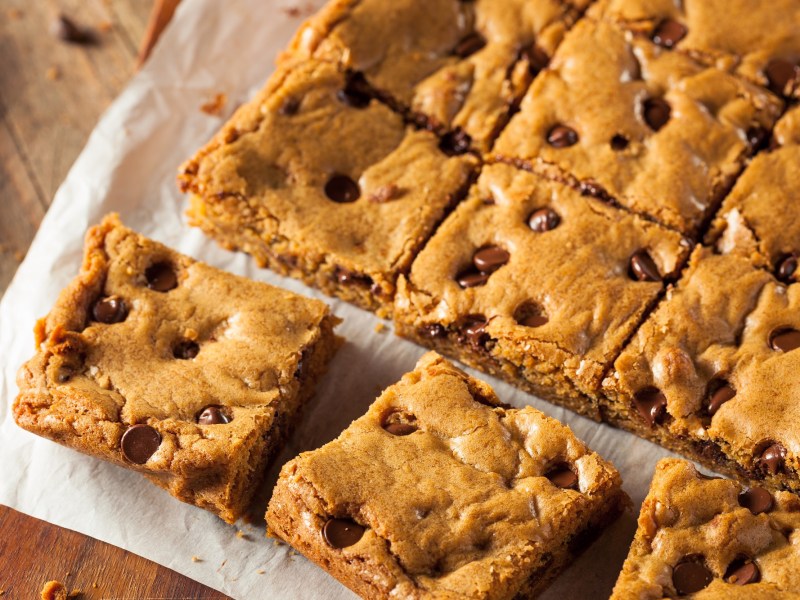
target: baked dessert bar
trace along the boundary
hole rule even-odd
[[[687,460],[663,459],[657,464],[651,488],[642,506],[635,537],[612,595],[612,600],[627,600],[631,598],[646,600],[681,597],[740,600],[763,599],[775,600],[797,598],[800,587],[800,551],[797,540],[800,523],[800,498],[787,492],[771,493],[761,487],[743,488],[738,482],[702,475]]]
[[[492,152],[495,159],[550,173],[554,177],[570,181],[585,192],[613,202],[694,237],[716,209],[751,154],[764,143],[781,110],[782,102],[766,90],[720,70],[702,65],[682,54],[665,50],[645,38],[633,36],[607,23],[584,18],[568,33],[547,70],[538,75],[521,103],[521,108],[501,134]]]
[[[670,0],[599,0],[592,9],[592,14],[615,22],[624,27],[649,38],[662,47],[687,53],[697,60],[729,70],[769,88],[778,95],[800,95],[800,5],[794,0],[778,0],[767,2],[754,2],[750,0],[684,0],[677,2]]]
[[[82,268],[76,279],[62,292],[48,316],[36,323],[37,354],[18,371],[19,394],[13,406],[14,419],[22,428],[85,453],[138,471],[179,499],[208,510],[233,523],[242,514],[258,484],[269,458],[280,446],[339,343],[332,330],[338,321],[324,304],[265,284],[231,275],[177,253],[124,227],[114,214],[88,232]]]
[[[600,415],[596,398],[604,373],[665,288],[665,281],[674,276],[690,252],[690,245],[680,234],[586,196],[569,186],[505,164],[487,165],[466,200],[449,216],[415,261],[408,276],[400,279],[394,314],[397,333],[513,383],[541,397],[598,420]]]
[[[333,441],[319,449],[301,454],[283,467],[266,515],[269,533],[283,539],[364,598],[481,598],[487,600],[531,598],[541,591],[587,542],[599,534],[628,503],[617,470],[579,442],[568,428],[532,408],[514,409],[501,404],[488,384],[472,378],[436,354],[428,352],[400,382],[386,389],[367,412]]]
[[[259,264],[300,279],[329,293],[386,316],[390,311],[397,275],[407,269],[415,253],[468,185],[478,159],[469,154],[457,155],[432,133],[404,125],[403,118],[372,98],[360,83],[328,63],[311,61],[298,64],[283,64],[256,98],[240,109],[207,146],[183,166],[179,179],[184,190],[192,193],[189,220],[227,248],[243,250],[253,255]]]
[[[800,252],[800,214],[798,210],[797,191],[800,186],[800,108],[795,108],[780,120],[773,133],[769,151],[761,152],[755,157],[739,179],[717,215],[707,236],[707,242],[725,253],[737,252],[752,259],[755,264],[771,270],[779,280],[789,283],[796,281],[800,274],[797,269]]]
[[[800,366],[800,285],[776,281],[768,271],[754,267],[748,259],[737,254],[715,254],[711,249],[697,247],[682,278],[643,325],[614,364],[613,371],[604,382],[608,405],[603,411],[607,420],[696,460],[712,469],[757,485],[800,493],[800,389],[793,378]]]
[[[469,2],[458,0],[398,0],[389,4],[381,0],[334,0],[299,29],[286,54],[289,58],[312,57],[336,63],[340,69],[362,75],[384,101],[412,118],[458,143],[486,151],[499,130],[506,123],[510,110],[521,98],[535,74],[545,66],[567,29],[589,2],[585,0],[574,3],[557,0],[477,0]]]

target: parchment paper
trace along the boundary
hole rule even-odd
[[[269,471],[273,482],[281,464],[300,452],[328,442],[364,411],[381,390],[412,368],[424,349],[394,336],[389,325],[383,333],[373,331],[379,320],[374,315],[329,298],[297,282],[257,268],[247,255],[226,252],[184,223],[185,200],[175,186],[176,167],[211,136],[235,107],[262,85],[273,68],[273,61],[299,24],[322,0],[296,5],[289,0],[184,0],[145,68],[133,80],[100,121],[58,193],[27,256],[0,305],[0,503],[36,517],[108,542],[157,562],[238,599],[262,598],[335,599],[354,598],[353,594],[301,556],[268,540],[259,526],[238,524],[248,537],[236,537],[236,530],[211,514],[178,501],[133,472],[90,458],[16,428],[9,409],[16,394],[15,370],[34,353],[32,328],[36,319],[46,314],[61,288],[78,272],[84,231],[109,211],[118,211],[126,224],[183,252],[221,268],[326,300],[344,321],[338,332],[349,340],[336,357],[299,429]],[[643,498],[656,460],[669,453],[634,436],[591,422],[478,373],[492,383],[503,400],[518,407],[529,403],[570,425],[578,436],[621,469],[627,491],[638,505]],[[544,595],[551,600],[608,598],[632,537],[637,514],[630,512],[614,525]],[[223,115],[210,117],[198,108],[221,92],[229,98]],[[6,574],[0,573],[0,588],[10,588]]]

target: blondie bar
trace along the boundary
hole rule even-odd
[[[446,220],[415,261],[408,276],[400,279],[394,312],[397,333],[527,389],[537,395],[595,419],[600,418],[596,397],[604,373],[622,348],[688,255],[691,247],[680,234],[584,195],[571,187],[504,164],[486,166],[469,196]]]
[[[456,155],[452,148],[442,146],[435,134],[406,126],[401,117],[374,99],[359,81],[337,70],[333,64],[313,61],[282,65],[257,97],[240,109],[209,144],[183,166],[179,179],[183,190],[191,192],[190,221],[226,247],[247,251],[261,264],[384,315],[390,312],[397,274],[406,271],[414,255],[468,185],[478,159],[468,154]]]
[[[616,469],[577,440],[568,428],[532,408],[514,409],[501,404],[492,389],[430,352],[400,382],[386,389],[367,412],[333,441],[319,449],[302,454],[284,466],[267,511],[268,532],[282,538],[364,598],[479,598],[490,600],[534,597],[628,504]]]
[[[733,481],[705,476],[684,460],[663,459],[657,464],[651,488],[642,506],[635,538],[612,595],[612,600],[655,600],[678,597],[743,600],[757,599],[772,600],[797,598],[800,587],[800,548],[797,541],[800,524],[800,498],[787,492],[771,493],[760,487],[744,488]]]
[[[641,37],[636,37],[607,23],[584,18],[568,33],[547,70],[538,75],[521,104],[521,109],[501,134],[493,150],[494,159],[548,172],[553,176],[571,181],[585,192],[609,200],[694,237],[717,208],[749,157],[764,141],[781,111],[782,102],[766,90],[715,68],[705,66],[680,53],[670,52]]]
[[[37,354],[18,371],[19,394],[12,408],[17,423],[25,429],[85,453],[140,472],[179,499],[213,512],[232,523],[243,513],[264,472],[268,459],[281,445],[301,407],[310,398],[314,386],[339,344],[332,330],[338,321],[324,304],[265,284],[228,274],[177,253],[124,227],[114,214],[87,233],[83,265],[77,278],[61,293],[49,315],[36,325]]]

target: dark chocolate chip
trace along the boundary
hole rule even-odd
[[[651,98],[644,101],[643,108],[643,116],[645,121],[652,130],[658,131],[669,121],[671,113],[671,106],[662,98]]]
[[[609,200],[609,195],[599,183],[591,179],[587,179],[580,182],[579,186],[581,195],[594,197],[605,201]]]
[[[92,316],[95,321],[107,324],[112,324],[121,322],[125,320],[128,314],[128,310],[125,301],[119,296],[114,295],[102,298],[96,301],[92,308]]]
[[[342,267],[337,266],[335,270],[335,275],[336,279],[340,284],[347,285],[359,285],[369,287],[374,283],[371,277],[367,275],[351,271]]]
[[[759,487],[751,487],[741,492],[738,496],[738,501],[739,505],[749,510],[752,514],[756,515],[771,511],[774,505],[774,501],[770,492],[763,488]]]
[[[638,281],[645,281],[650,282],[661,281],[661,276],[656,264],[646,249],[639,249],[631,257],[629,263],[629,268],[631,278]]]
[[[403,411],[395,410],[385,415],[382,420],[381,425],[384,430],[393,435],[398,436],[407,436],[419,429],[415,423],[416,420],[414,416]]]
[[[747,129],[746,134],[748,142],[751,148],[751,150],[756,151],[766,147],[770,138],[770,134],[769,130],[759,125],[754,125]]]
[[[480,314],[471,314],[464,317],[460,323],[460,328],[468,341],[477,346],[483,346],[489,338],[488,332],[486,332],[488,321],[484,315]]]
[[[681,595],[686,595],[695,593],[707,587],[714,578],[713,573],[705,566],[703,555],[692,555],[685,558],[674,567],[672,577],[673,584],[677,593]]]
[[[177,287],[177,276],[172,266],[166,262],[159,262],[148,267],[145,271],[145,276],[148,288],[160,292],[167,292]]]
[[[70,43],[82,45],[90,45],[96,42],[95,36],[91,30],[81,27],[68,17],[62,14],[57,17],[53,22],[51,26],[52,33],[60,40]]]
[[[283,103],[279,109],[279,114],[286,116],[291,116],[295,115],[298,111],[300,106],[300,100],[293,97],[288,97]]]
[[[562,463],[550,469],[545,475],[554,485],[560,488],[578,490],[578,475],[571,469],[569,465]]]
[[[733,398],[737,393],[727,381],[719,379],[714,379],[709,385],[709,389],[707,410],[709,415],[713,417],[722,405]]]
[[[471,268],[456,275],[456,280],[460,287],[464,289],[483,285],[488,281],[490,274],[488,273],[483,273]]]
[[[541,208],[532,212],[528,219],[528,226],[534,231],[542,233],[555,229],[559,225],[561,220],[559,215],[552,208]]]
[[[57,383],[62,384],[67,382],[73,377],[75,373],[74,369],[65,365],[58,368],[55,377]]]
[[[729,583],[737,585],[744,585],[760,581],[760,572],[757,566],[750,557],[740,557],[733,561],[727,568],[724,579]]]
[[[470,150],[471,138],[462,128],[457,128],[442,135],[439,143],[439,147],[442,152],[449,156],[453,156],[465,154]]]
[[[365,531],[364,527],[349,519],[332,518],[327,521],[323,527],[323,535],[325,540],[331,547],[339,549],[351,546],[357,543],[362,537]]]
[[[550,145],[556,148],[563,148],[571,146],[578,142],[579,136],[575,130],[559,123],[550,129],[547,135],[547,140]]]
[[[203,425],[226,424],[231,420],[224,414],[218,406],[208,406],[201,411],[197,418],[197,423]]]
[[[473,264],[481,273],[492,273],[507,263],[510,257],[509,253],[503,248],[496,246],[488,246],[477,250],[473,256]]]
[[[796,254],[792,253],[782,258],[779,262],[776,268],[776,277],[781,281],[788,284],[794,283],[796,280],[796,275],[798,264],[798,258]]]
[[[783,327],[775,330],[770,334],[769,341],[770,346],[774,351],[788,352],[800,347],[800,331],[789,327]]]
[[[671,19],[664,19],[655,28],[652,35],[652,41],[658,45],[669,49],[674,47],[678,42],[686,36],[688,29],[682,24]]]
[[[343,103],[353,108],[362,109],[368,106],[372,98],[372,92],[362,73],[355,72],[347,74],[345,87],[337,93],[337,98]]]
[[[620,134],[616,134],[611,138],[610,143],[611,148],[616,151],[621,151],[627,148],[629,144],[628,138]]]
[[[473,31],[460,40],[454,49],[453,54],[462,58],[465,58],[473,54],[483,48],[487,44],[485,39],[478,31]]]
[[[543,310],[538,304],[532,301],[526,301],[518,306],[514,313],[514,318],[520,325],[533,328],[545,325],[549,321]]]
[[[155,453],[159,446],[162,438],[158,431],[148,425],[142,424],[138,424],[130,427],[126,430],[121,439],[121,449],[124,456],[131,462],[138,464],[145,464],[151,456]]]
[[[667,401],[665,395],[658,389],[654,387],[647,387],[637,392],[634,396],[634,403],[639,413],[651,427],[657,424],[661,424],[666,416]]]
[[[404,436],[408,435],[417,431],[417,427],[413,425],[407,423],[397,422],[385,424],[384,429],[389,433],[396,436]]]
[[[358,200],[360,193],[360,189],[357,183],[352,179],[346,175],[340,174],[334,174],[327,182],[324,189],[326,196],[331,200],[338,203],[349,203]]]
[[[438,323],[431,323],[423,325],[419,328],[419,332],[422,337],[426,337],[434,339],[442,338],[446,336],[446,328],[442,325]]]
[[[530,74],[534,76],[541,71],[546,68],[549,63],[550,59],[546,52],[545,52],[539,45],[533,44],[523,49],[521,53],[521,58],[527,61]]]
[[[178,359],[186,360],[195,358],[199,352],[199,346],[196,341],[188,340],[182,340],[173,349],[173,356]]]
[[[784,461],[786,455],[786,451],[784,447],[778,443],[771,443],[762,451],[757,463],[761,468],[766,470],[770,474],[776,474],[782,470]]]
[[[777,95],[782,96],[788,93],[787,87],[800,73],[800,66],[784,59],[774,59],[764,68],[764,73],[768,81],[768,88]]]

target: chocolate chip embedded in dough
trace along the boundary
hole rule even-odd
[[[757,460],[757,465],[761,467],[771,474],[775,474],[782,470],[786,454],[786,450],[780,443],[774,442],[766,446],[761,452],[760,456]]]
[[[555,148],[564,148],[572,146],[578,142],[579,136],[575,130],[565,125],[557,124],[549,130],[546,138],[549,144]]]
[[[161,443],[162,438],[158,431],[148,425],[142,424],[138,424],[130,427],[126,430],[121,439],[120,445],[123,455],[131,462],[137,464],[145,464],[148,460],[157,450]]]
[[[564,489],[572,489],[577,490],[579,480],[577,474],[571,469],[569,465],[565,463],[561,463],[550,469],[545,475],[555,486]]]
[[[464,154],[468,152],[472,141],[471,137],[462,128],[457,128],[442,135],[439,143],[439,147],[442,152],[449,156],[455,156]]]
[[[510,258],[510,254],[504,249],[498,246],[489,246],[478,249],[473,256],[473,264],[481,273],[492,273],[507,263]]]
[[[159,262],[148,267],[145,271],[145,276],[148,288],[155,291],[162,292],[167,292],[177,287],[178,282],[176,273],[172,265],[166,262]]]
[[[671,113],[671,106],[662,98],[651,98],[644,101],[643,108],[643,117],[648,126],[654,131],[659,131],[669,121]]]
[[[709,384],[709,388],[707,409],[709,416],[713,417],[723,404],[735,397],[736,393],[734,389],[727,381],[720,379],[715,379]]]
[[[784,95],[788,92],[787,88],[791,82],[800,76],[800,66],[784,59],[773,59],[763,70],[768,82],[768,88],[774,93],[780,96]]]
[[[333,174],[324,187],[324,191],[327,197],[331,200],[338,203],[348,203],[356,201],[360,196],[360,189],[357,183],[347,175],[341,174]]]
[[[681,40],[686,36],[688,30],[683,24],[671,19],[664,19],[656,26],[652,34],[651,38],[654,43],[665,48],[671,49]]]
[[[472,268],[460,273],[456,276],[456,281],[460,287],[464,289],[483,285],[488,281],[490,274],[480,272]]]
[[[634,396],[634,404],[640,414],[651,427],[662,423],[667,414],[667,400],[662,391],[654,387],[647,387],[637,392]]]
[[[173,349],[173,356],[178,359],[187,360],[195,358],[199,352],[199,346],[197,342],[190,340],[181,340]]]
[[[486,44],[486,40],[478,31],[473,31],[460,40],[454,49],[452,53],[461,58],[465,58],[482,49]]]
[[[353,108],[362,109],[367,107],[372,99],[373,94],[362,73],[357,72],[347,73],[345,87],[337,92],[337,98],[344,104]]]
[[[741,492],[738,496],[738,501],[739,505],[750,510],[751,513],[755,515],[768,512],[774,507],[774,501],[770,492],[763,488],[759,487],[751,487]]]
[[[661,281],[661,277],[657,265],[645,248],[635,251],[631,257],[629,263],[631,278],[638,281],[649,282]]]
[[[229,423],[231,419],[226,416],[218,406],[208,406],[202,410],[197,419],[198,424],[204,425],[223,424]]]
[[[128,309],[124,299],[116,295],[99,298],[94,304],[92,308],[92,316],[95,321],[106,324],[113,324],[121,322],[125,320],[128,314]]]
[[[788,352],[800,347],[800,331],[789,327],[783,327],[774,330],[770,335],[769,340],[770,347],[775,351]]]
[[[532,212],[528,219],[528,225],[534,232],[542,233],[553,230],[560,224],[561,220],[560,216],[552,209],[548,207],[540,208]]]
[[[797,275],[798,259],[797,254],[793,253],[781,258],[776,268],[776,277],[784,283],[789,284],[796,282]]]
[[[672,581],[677,593],[683,595],[695,593],[705,588],[710,584],[714,577],[712,573],[705,564],[703,555],[694,555],[686,557],[673,567]]]
[[[332,547],[338,549],[346,548],[355,544],[362,538],[365,531],[364,527],[356,523],[352,519],[335,518],[331,518],[324,524],[322,533],[325,540]]]
[[[760,571],[752,559],[748,557],[740,557],[733,561],[727,569],[724,577],[725,581],[732,584],[739,585],[745,585],[758,582],[760,579]]]

